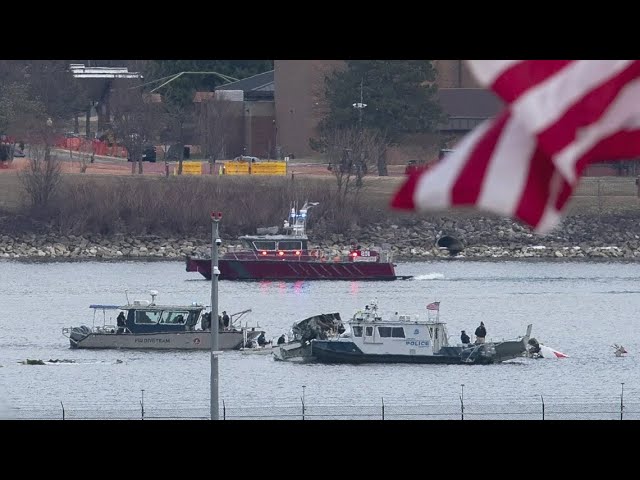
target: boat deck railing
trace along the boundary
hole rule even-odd
[[[124,331],[121,333],[132,333],[128,328],[124,327],[118,327],[114,325],[96,325],[91,327],[87,327],[92,334],[116,334],[119,328],[124,328]],[[62,334],[67,337],[69,337],[73,328],[76,327],[62,327]]]
[[[366,262],[379,263],[389,263],[393,260],[391,252],[380,252],[376,255],[367,257],[353,257],[349,255],[333,255],[321,249],[315,249],[308,252],[311,253],[297,255],[290,253],[285,253],[281,255],[269,251],[265,256],[254,251],[227,251],[222,258],[226,259],[241,260],[256,260],[269,261],[280,260],[306,262],[345,262],[362,263]]]

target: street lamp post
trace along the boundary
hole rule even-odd
[[[212,222],[212,234],[211,277],[212,281],[211,294],[211,316],[210,320],[211,340],[211,375],[210,386],[211,390],[210,411],[211,420],[219,420],[219,387],[218,368],[219,342],[218,301],[218,277],[220,273],[218,266],[218,249],[221,244],[221,241],[218,235],[218,226],[222,216],[222,212],[212,212],[211,216]]]
[[[360,102],[359,102],[352,104],[354,108],[358,109],[359,111],[359,128],[361,131],[362,127],[362,117],[363,109],[368,105],[364,103],[363,102],[363,79],[361,80],[360,91]]]

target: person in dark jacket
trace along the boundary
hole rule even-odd
[[[265,346],[267,343],[266,339],[264,335],[264,332],[262,332],[257,339],[257,342],[259,346]]]
[[[480,322],[480,324],[475,331],[476,340],[475,342],[476,344],[480,344],[485,343],[486,331],[486,329],[483,322]]]
[[[282,344],[286,343],[286,339],[284,334],[283,334],[278,338],[277,343],[278,345],[282,345]]]
[[[461,332],[461,336],[460,336],[462,344],[467,345],[471,343],[471,341],[470,337],[466,334],[465,330],[462,330]]]
[[[211,326],[211,315],[210,313],[206,313],[202,315],[201,326],[202,330],[209,330]]]
[[[126,325],[126,320],[123,312],[120,312],[117,318],[117,328],[118,326],[117,333],[119,334],[124,333],[124,328]]]
[[[230,324],[230,318],[226,311],[224,311],[222,312],[223,316],[222,316],[224,328],[229,328]]]

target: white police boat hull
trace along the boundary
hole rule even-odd
[[[520,340],[494,343],[492,342],[479,345],[472,345],[468,347],[452,346],[442,347],[436,354],[430,353],[421,354],[412,349],[406,353],[388,353],[384,351],[366,353],[353,342],[333,340],[312,340],[311,345],[311,355],[314,361],[321,363],[346,363],[351,364],[374,363],[406,363],[429,364],[487,364],[498,363],[521,357],[525,349],[525,344]]]
[[[378,313],[377,303],[373,302],[353,316],[348,322],[349,330],[331,338],[315,338],[310,341],[310,351],[305,356],[307,360],[323,363],[409,363],[432,364],[487,364],[503,362],[521,357],[526,350],[532,326],[528,326],[526,335],[514,340],[450,346],[445,324],[439,320],[439,302],[431,304],[436,306],[437,311],[425,320],[407,315],[396,315],[391,319],[383,319]]]

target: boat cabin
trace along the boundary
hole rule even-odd
[[[309,250],[308,239],[306,232],[306,225],[308,209],[319,204],[315,202],[306,202],[300,210],[295,207],[291,208],[288,219],[284,221],[282,233],[278,235],[278,226],[265,229],[265,234],[240,236],[238,240],[242,243],[242,250],[234,250],[226,252],[222,258],[229,260],[275,260],[294,260],[307,262],[324,261],[328,259],[327,255],[319,249]],[[364,262],[381,262],[381,256],[379,252],[363,248],[359,245],[352,244],[347,257],[340,256],[333,257],[333,261]],[[391,261],[389,254],[387,260]]]
[[[432,355],[437,353],[444,347],[448,347],[448,337],[445,324],[437,319],[421,320],[416,316],[395,314],[391,319],[384,319],[379,315],[376,304],[372,303],[366,306],[364,310],[359,311],[349,320],[350,334],[343,336],[354,343],[365,352],[374,353],[421,355]]]
[[[259,256],[275,257],[288,256],[301,256],[308,255],[308,239],[305,237],[294,238],[286,235],[267,235],[263,236],[243,236],[239,238],[242,242],[243,246],[248,250],[254,252]]]
[[[125,313],[125,333],[146,333],[175,332],[195,330],[205,306],[198,304],[187,306],[170,306],[156,305],[146,301],[134,301],[134,303],[122,306],[112,305],[90,305],[94,310],[94,327],[97,310],[102,310],[105,318],[103,328],[116,328],[116,318],[120,311]],[[106,322],[106,310],[118,310],[114,317],[109,319],[112,323],[107,327]]]

